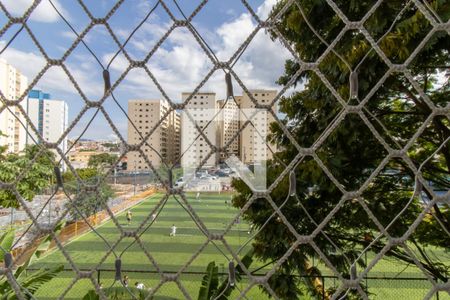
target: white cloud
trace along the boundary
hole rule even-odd
[[[48,0],[43,0],[35,9],[30,16],[30,19],[33,21],[49,23],[57,22],[60,18],[59,16]],[[21,17],[25,12],[32,4],[34,0],[2,0],[3,3],[8,11],[14,16]],[[64,17],[69,18],[69,14],[61,5],[58,0],[52,0],[53,3],[58,10],[62,13]]]
[[[273,7],[280,0],[265,0],[263,4],[260,6],[258,8],[256,12],[258,16],[259,17],[264,20],[267,19],[267,18]]]
[[[151,59],[148,66],[166,92],[173,101],[180,101],[181,93],[192,91],[212,68],[212,63],[203,51],[190,32],[185,28],[176,28]],[[273,42],[264,31],[260,31],[253,40],[233,69],[249,89],[263,88],[272,89],[281,89],[274,83],[283,72],[285,59],[289,58],[289,53],[277,42]],[[256,27],[255,21],[249,13],[244,13],[216,28],[200,28],[199,24],[194,24],[204,36],[221,61],[227,61]],[[162,98],[161,93],[154,85],[146,73],[140,69],[134,69],[129,73],[116,90],[115,94],[123,106],[131,98]],[[132,57],[140,60],[149,52],[170,26],[156,18],[143,26],[130,41],[126,48]],[[97,96],[103,94],[103,82],[97,66],[88,59],[71,55],[73,59],[68,67],[84,91],[89,95]],[[2,56],[20,70],[31,80],[45,64],[45,60],[41,56],[28,52],[22,51],[9,47]],[[56,70],[46,74],[39,83],[37,87],[65,93],[73,93],[73,86],[59,68],[53,68]],[[219,99],[225,97],[226,91],[224,73],[219,69],[200,90],[216,92]],[[111,80],[113,83],[127,67],[129,63],[121,53],[111,66]],[[268,14],[276,0],[266,0],[256,11],[261,17]],[[127,121],[122,116],[116,119],[120,131],[126,136]],[[114,53],[110,53],[98,52],[103,62],[108,63]],[[87,37],[94,40],[103,34],[101,30],[97,30]],[[99,135],[108,132],[110,128],[100,129],[101,126],[108,126],[101,123],[96,131]],[[125,37],[131,28],[118,29],[121,37]],[[235,94],[243,93],[235,80],[233,80]],[[74,37],[66,31],[63,35],[69,38]],[[20,3],[26,0],[15,0]]]
[[[67,38],[71,40],[75,40],[77,37],[77,35],[72,31],[63,31],[62,33],[61,31],[61,36]]]
[[[46,60],[41,56],[31,52],[22,51],[12,47],[8,47],[6,51],[1,56],[29,79],[29,85],[39,72],[43,69],[46,64]],[[53,91],[73,94],[75,90],[64,71],[59,67],[51,67],[38,82],[35,88],[39,88],[48,91]],[[97,95],[102,93],[102,89],[99,88],[99,84],[95,84],[98,80],[92,77],[92,68],[89,68],[86,61],[82,56],[76,59],[80,62],[76,65],[66,64],[72,74],[86,93],[92,95]],[[0,41],[0,47],[4,47],[5,41]]]
[[[168,38],[150,60],[149,68],[173,101],[180,100],[181,92],[192,91],[212,68],[212,63],[200,47],[190,32],[186,29],[177,28]],[[249,89],[264,88],[272,89],[278,88],[275,82],[283,72],[285,60],[290,57],[288,51],[282,47],[280,43],[272,41],[262,29],[254,38],[249,46],[233,69]],[[255,22],[249,13],[244,13],[233,20],[223,24],[219,28],[207,30],[203,29],[198,31],[207,34],[206,38],[220,60],[227,61],[252,32],[256,26]],[[151,82],[149,77],[142,71],[134,71],[127,75],[122,88],[135,93],[134,97],[147,98],[158,98],[162,95]],[[148,23],[132,41],[134,49],[145,54],[153,47],[157,40],[167,29],[168,24]],[[225,96],[224,72],[217,71],[201,90],[216,92],[219,99]],[[276,0],[267,0],[257,10],[260,15],[268,14]],[[123,70],[128,64],[124,58],[117,58],[113,66],[118,71]],[[234,80],[235,93],[242,93],[241,89]],[[110,58],[112,54],[104,56],[104,60]]]

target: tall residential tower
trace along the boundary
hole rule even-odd
[[[13,152],[18,153],[24,149],[26,142],[26,122],[24,117],[18,107],[13,107],[4,108],[0,113],[0,131],[3,135],[0,135],[0,146],[7,146],[7,152]],[[4,59],[0,59],[0,90],[5,98],[7,100],[14,101],[18,100],[25,91],[27,87],[28,81],[26,77],[20,73],[21,72],[9,64]],[[26,112],[26,97],[21,101],[21,105]],[[1,102],[0,107],[3,107],[3,102]]]
[[[38,132],[44,141],[53,143],[57,142],[65,132],[68,126],[68,104],[64,101],[51,99],[50,93],[45,93],[40,90],[30,90],[27,104],[28,110],[28,115]],[[26,144],[32,144],[40,141],[30,128],[29,130],[30,134],[26,138]],[[67,150],[67,134],[61,141],[58,146],[64,154]]]
[[[146,139],[147,143],[140,148],[143,153],[135,152],[131,152],[127,154],[128,161],[127,166],[127,170],[134,171],[149,170],[150,167],[145,160],[146,157],[153,167],[158,168],[163,165],[163,162],[170,164],[176,163],[176,159],[179,157],[180,133],[180,117],[177,111],[170,111],[170,106],[168,101],[159,99],[147,100],[129,100],[128,105],[128,114],[131,121],[128,122],[128,144],[139,144],[152,131],[151,135]],[[157,126],[161,119],[161,123]]]
[[[182,142],[181,147],[182,151],[182,167],[198,167],[204,161],[203,167],[210,167],[215,166],[217,159],[217,153],[213,153],[208,157],[212,150],[205,138],[213,145],[217,145],[217,122],[216,118],[217,107],[215,93],[205,92],[201,92],[193,95],[182,113]],[[182,93],[182,101],[185,102],[191,95],[191,93]],[[201,135],[196,126],[197,125],[200,130],[205,135]]]

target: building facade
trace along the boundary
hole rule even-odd
[[[268,143],[266,137],[269,132],[269,127],[271,123],[275,121],[274,116],[265,110],[255,110],[255,105],[248,94],[244,93],[244,95],[239,98],[240,116],[240,124],[241,128],[245,122],[250,119],[251,123],[246,126],[241,133],[240,138],[240,160],[246,164],[252,164],[256,162],[269,160],[273,158],[273,153],[277,152],[276,145]],[[271,103],[277,94],[277,90],[264,90],[250,90],[250,92],[258,104],[267,105]],[[276,115],[277,111],[276,105],[272,107],[272,109]],[[250,116],[255,113],[254,117]]]
[[[173,111],[169,112],[171,108],[167,101],[158,99],[148,100],[138,99],[140,100],[129,100],[128,105],[128,114],[131,121],[128,122],[128,144],[139,144],[152,130],[152,134],[145,140],[148,142],[141,147],[142,153],[146,156],[144,158],[141,153],[133,151],[127,154],[128,163],[126,168],[130,171],[150,170],[150,167],[145,160],[146,157],[153,166],[157,169],[165,163],[174,164],[179,156],[180,134],[180,117],[177,111]],[[163,119],[159,126],[156,125]],[[133,123],[136,128],[131,124]],[[168,115],[164,118],[167,113]]]
[[[26,144],[26,120],[18,107],[10,107],[0,111],[0,131],[3,135],[0,135],[0,146],[7,146],[7,152],[13,152],[17,153],[23,150]],[[5,98],[12,101],[18,100],[24,93],[28,84],[27,78],[18,70],[9,64],[4,59],[0,59],[0,90]],[[21,105],[26,112],[26,106],[27,96],[21,101]],[[3,107],[3,103],[1,103],[0,107]]]
[[[222,162],[228,157],[232,155],[239,157],[239,146],[240,138],[238,134],[240,126],[239,125],[239,108],[238,104],[240,103],[242,96],[236,96],[235,99],[221,100],[217,100],[218,118],[217,132],[218,138],[218,144],[221,148],[226,146],[226,151],[220,153],[220,161]]]
[[[216,93],[205,92],[194,94],[187,105],[186,105],[181,117],[182,131],[182,138],[181,149],[182,156],[181,161],[183,168],[195,168],[200,166],[201,162],[205,160],[203,167],[211,167],[216,165],[217,161],[217,152],[207,158],[212,149],[198,130],[195,125],[196,124],[204,134],[210,143],[216,146],[218,141],[217,136],[217,125],[216,114],[217,110],[216,97]],[[191,93],[182,93],[182,101],[185,102],[191,95]]]
[[[58,142],[65,132],[68,126],[68,104],[64,101],[51,99],[51,95],[49,93],[45,93],[40,90],[30,90],[28,97],[28,115],[37,131],[44,141],[52,143]],[[27,132],[31,133],[26,137],[26,144],[32,144],[39,143],[40,140],[34,132],[30,128]],[[58,145],[59,149],[65,154],[67,150],[67,134],[60,142]]]

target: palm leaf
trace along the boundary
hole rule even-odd
[[[0,261],[3,261],[4,259],[5,252],[3,251],[9,251],[13,243],[13,241],[15,237],[15,231],[12,229],[0,236]]]
[[[207,268],[206,273],[202,280],[202,285],[199,291],[199,293],[198,300],[210,300],[212,296],[216,291],[219,283],[218,276],[218,267],[216,266],[214,261],[213,261],[208,264]]]
[[[214,297],[212,298],[216,298],[219,294],[220,295],[222,296],[217,299],[220,300],[226,300],[228,296],[230,296],[236,285],[232,286],[228,284],[228,278],[224,281],[213,295]],[[247,268],[252,264],[253,260],[253,256],[254,252],[252,247],[243,257],[241,260],[242,264]],[[237,282],[241,281],[243,272],[241,265],[237,265],[235,275],[235,281]]]
[[[48,269],[43,268],[29,275],[23,276],[19,279],[19,284],[23,287],[27,289],[33,295],[44,283],[48,282],[55,277],[64,269],[64,265],[59,265],[59,266]]]
[[[84,300],[99,300],[99,296],[97,294],[95,290],[89,290],[87,294],[81,299]]]

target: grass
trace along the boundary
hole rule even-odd
[[[187,212],[178,204],[174,198],[170,198],[154,224],[140,237],[141,244],[133,243],[134,237],[125,237],[118,241],[121,232],[111,220],[96,229],[114,248],[115,255],[121,256],[123,275],[129,276],[131,286],[137,281],[142,282],[148,287],[154,287],[161,281],[156,268],[167,272],[176,272],[186,265],[180,280],[183,290],[196,300],[203,275],[191,273],[204,272],[208,263],[214,260],[219,266],[219,272],[227,272],[227,259],[221,252],[232,258],[222,242],[208,243],[206,238]],[[105,242],[94,233],[90,232],[65,245],[65,251],[78,268],[85,269],[93,268],[114,270],[115,257]],[[230,201],[230,194],[201,193],[201,201],[197,201],[194,193],[187,195],[189,202],[201,220],[211,232],[219,233],[234,220],[237,210],[225,204],[225,200]],[[367,283],[370,287],[371,299],[422,299],[431,288],[431,284],[426,281],[405,281],[371,280]],[[81,299],[88,290],[94,288],[90,279],[83,279],[73,283],[73,279],[76,274],[72,271],[65,271],[41,288],[36,295],[38,299],[55,299],[61,296],[68,286],[72,286],[63,299]],[[163,195],[155,194],[131,209],[133,214],[132,223],[128,227],[124,212],[116,217],[125,231],[135,229],[151,212]],[[374,268],[368,276],[392,276],[403,270],[402,276],[420,277],[421,271],[411,265],[405,269],[404,265],[383,258]],[[242,222],[233,226],[226,236],[226,242],[235,253],[249,238],[248,225]],[[70,265],[60,250],[55,250],[39,260],[33,267],[50,266],[63,263],[70,270]],[[175,283],[171,282],[162,286],[157,295],[175,297],[179,299],[186,298]],[[101,271],[99,277],[104,287],[113,285],[114,271]],[[247,299],[267,299],[255,286],[247,295]],[[178,228],[176,237],[169,236],[170,228],[174,224]],[[326,279],[326,287],[339,285],[332,279]],[[248,283],[244,281],[237,286],[241,290],[247,287]],[[440,293],[440,299],[449,299],[448,294]],[[236,291],[229,299],[235,299],[240,291]],[[260,263],[252,264],[252,269],[259,267]],[[246,248],[240,252],[240,256],[245,254]],[[374,256],[369,254],[368,261]],[[156,261],[157,267],[151,262]],[[156,272],[151,274],[146,271]]]

